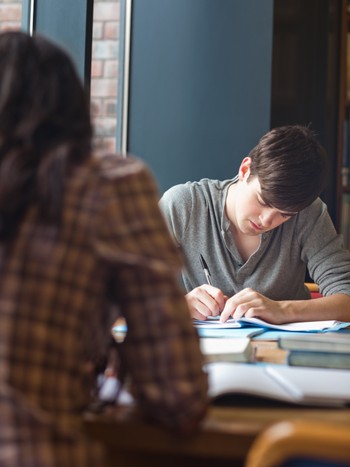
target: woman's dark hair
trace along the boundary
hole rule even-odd
[[[91,153],[92,129],[88,99],[80,79],[70,58],[64,51],[45,38],[37,35],[32,37],[22,32],[5,32],[0,35],[0,240],[5,241],[13,236],[28,206],[35,202],[38,206],[42,222],[59,223],[66,174],[75,166],[83,162]]]
[[[313,132],[308,127],[297,125],[289,125],[275,128],[263,136],[256,147],[252,149],[249,155],[252,159],[251,170],[251,176],[257,176],[260,183],[262,197],[265,203],[282,211],[289,212],[298,212],[312,203],[321,193],[325,184],[327,165],[327,155],[325,149],[317,140]]]

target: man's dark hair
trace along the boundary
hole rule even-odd
[[[26,33],[13,31],[0,34],[0,240],[4,241],[12,237],[23,215],[30,204],[36,203],[43,222],[55,223],[59,222],[65,179],[68,172],[91,155],[92,129],[88,98],[71,59],[64,51],[45,38],[37,35],[32,37]]]
[[[322,145],[318,142],[314,133],[308,127],[297,125],[289,125],[275,128],[262,137],[257,146],[253,148],[249,154],[252,160],[251,169],[251,176],[257,176],[261,187],[261,195],[264,202],[270,206],[286,212],[298,212],[312,203],[321,193],[325,184],[327,165],[327,154]]]

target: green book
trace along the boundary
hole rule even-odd
[[[300,335],[289,335],[281,336],[278,341],[279,347],[285,350],[292,350],[321,352],[344,353],[350,353],[350,332],[341,332],[331,332]]]
[[[294,350],[289,352],[287,356],[287,363],[292,366],[316,367],[321,368],[348,369],[350,369],[350,353],[326,352],[316,351],[318,352]]]

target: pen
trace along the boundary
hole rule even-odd
[[[200,255],[200,259],[203,270],[206,277],[207,283],[210,285],[212,285],[211,276],[209,269],[206,262],[201,254]]]

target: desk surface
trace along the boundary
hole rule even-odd
[[[333,421],[350,425],[350,409],[316,409],[294,408],[267,408],[211,407],[207,416],[199,432],[191,437],[181,438],[175,436],[160,427],[142,422],[133,410],[125,408],[116,408],[110,414],[95,416],[87,416],[85,423],[85,429],[88,435],[103,441],[108,450],[109,458],[118,457],[120,452],[128,467],[135,465],[145,465],[147,458],[153,467],[158,466],[164,467],[194,465],[200,464],[205,457],[206,466],[244,465],[244,459],[253,441],[258,434],[271,423],[287,419],[293,419]],[[125,465],[119,462],[119,466]]]
[[[298,406],[284,407],[261,406],[254,407],[212,406],[198,433],[191,437],[181,438],[175,436],[158,426],[145,423],[139,418],[136,410],[131,407],[113,407],[109,412],[102,415],[87,414],[85,421],[85,430],[88,435],[103,442],[107,448],[110,460],[115,458],[117,466],[135,467],[151,463],[152,467],[170,467],[174,466],[190,467],[202,466],[205,457],[205,467],[214,466],[243,466],[245,457],[255,437],[265,428],[272,423],[285,419],[324,420],[333,421],[350,425],[350,409],[338,408],[303,408]],[[286,352],[277,348],[276,342],[270,341],[255,341],[257,361],[280,363],[285,363]]]

